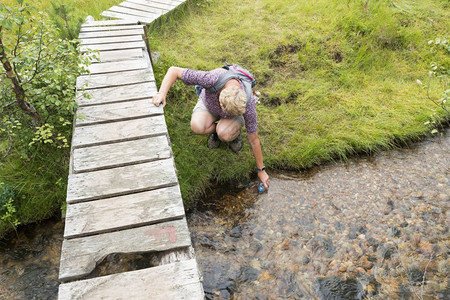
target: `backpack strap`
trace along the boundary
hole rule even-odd
[[[222,68],[229,70],[220,76],[214,85],[206,89],[209,93],[216,93],[220,91],[227,82],[231,79],[237,79],[243,83],[247,99],[247,107],[250,102],[253,94],[252,89],[255,83],[254,79],[249,72],[245,72],[244,69],[236,67],[236,65],[227,65]]]

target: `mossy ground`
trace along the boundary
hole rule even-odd
[[[252,71],[258,81],[257,88],[262,94],[261,103],[257,106],[260,137],[266,165],[270,168],[302,169],[326,161],[345,158],[356,153],[370,153],[395,146],[403,142],[417,139],[431,131],[424,123],[435,113],[442,120],[446,116],[427,97],[426,90],[417,81],[427,82],[430,63],[434,61],[449,64],[449,55],[430,51],[428,40],[448,35],[450,12],[448,2],[436,0],[414,1],[340,1],[320,0],[314,1],[224,0],[220,1],[192,1],[154,25],[150,34],[152,51],[160,51],[161,57],[155,67],[156,79],[161,80],[170,65],[206,70],[222,66],[224,61],[238,63]],[[177,83],[170,94],[165,111],[184,199],[188,203],[214,181],[223,182],[248,177],[256,167],[248,142],[237,156],[225,147],[212,151],[205,147],[206,138],[190,134],[189,124],[190,114],[197,99],[193,89]],[[437,99],[443,88],[434,80],[431,87],[431,97]]]

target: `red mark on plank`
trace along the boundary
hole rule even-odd
[[[155,240],[159,242],[161,241],[164,234],[167,234],[171,243],[175,243],[177,240],[177,239],[174,226],[166,226],[168,227],[154,228],[150,229],[145,232],[146,235],[149,235],[154,236]]]

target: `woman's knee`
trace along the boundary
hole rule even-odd
[[[222,141],[228,142],[232,141],[238,136],[240,127],[239,129],[237,126],[217,126],[216,131],[219,137]]]
[[[191,120],[190,124],[192,132],[194,132],[196,134],[204,134],[205,132],[206,126],[200,122],[196,120]]]

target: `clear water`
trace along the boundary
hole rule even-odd
[[[203,202],[203,209],[190,214],[189,224],[198,261],[203,274],[205,291],[208,299],[363,299],[449,299],[448,275],[450,266],[449,253],[448,209],[450,201],[450,139],[446,137],[440,140],[429,141],[413,148],[383,153],[374,157],[354,159],[346,163],[331,164],[300,174],[272,174],[270,190],[266,194],[258,195],[256,183],[251,187],[239,192],[226,194]]]

